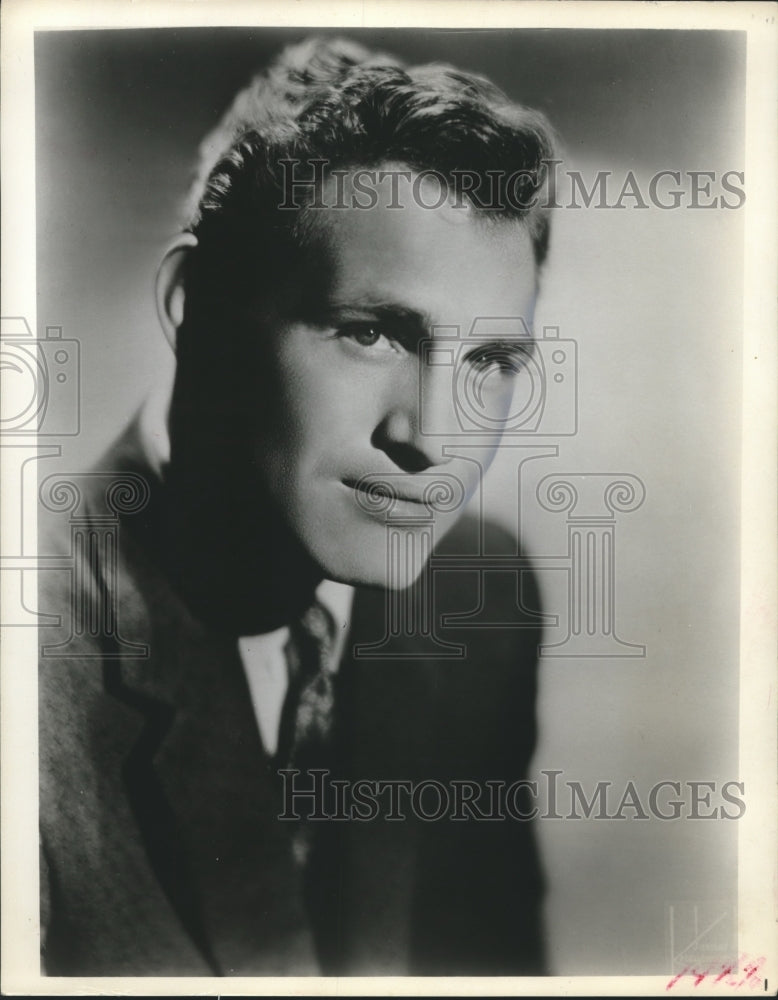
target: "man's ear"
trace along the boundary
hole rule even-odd
[[[185,298],[184,277],[184,263],[191,250],[197,246],[197,239],[192,233],[180,233],[168,248],[159,266],[156,282],[156,301],[158,316],[166,338],[175,352],[178,332],[183,320]]]

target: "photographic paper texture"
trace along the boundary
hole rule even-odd
[[[4,16],[3,511],[4,989],[21,994],[231,992],[774,993],[775,747],[771,643],[774,638],[775,21],[772,5],[499,4],[300,7],[208,4],[9,4]]]

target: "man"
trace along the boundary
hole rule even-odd
[[[530,825],[464,802],[444,819],[414,790],[483,789],[522,781],[533,749],[537,619],[521,609],[538,607],[530,573],[502,573],[486,589],[466,558],[516,547],[496,529],[461,516],[498,447],[527,352],[549,225],[538,196],[551,139],[541,116],[511,104],[486,81],[438,65],[411,69],[345,41],[313,41],[291,48],[241,94],[207,143],[191,222],[160,265],[157,299],[162,326],[176,351],[176,376],[165,434],[144,415],[102,461],[78,514],[86,549],[69,588],[52,572],[41,601],[73,631],[64,644],[46,642],[41,660],[40,717],[43,962],[48,974],[114,975],[523,974],[542,972],[541,879]],[[90,547],[101,526],[97,485],[109,474],[146,484],[149,504],[121,521],[118,556]],[[455,622],[484,602],[502,628],[468,629]],[[118,647],[116,628],[84,628],[110,607],[136,651]],[[463,396],[474,386],[483,421],[463,426]],[[432,543],[450,562],[431,575],[428,562]]]

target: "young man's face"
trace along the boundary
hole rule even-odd
[[[414,202],[409,186],[399,208],[388,208],[391,193],[384,189],[375,209],[331,208],[311,212],[321,267],[310,281],[317,289],[305,310],[285,305],[263,331],[257,354],[268,396],[252,436],[253,460],[261,483],[323,575],[346,583],[405,587],[422,572],[421,558],[388,561],[387,523],[417,537],[432,524],[436,541],[455,523],[494,456],[527,348],[536,288],[536,274],[529,234],[519,222],[486,220],[468,208],[448,206],[431,211]],[[480,427],[469,418],[463,390],[476,394],[476,410],[485,417]],[[366,488],[383,480],[396,500],[371,497]],[[462,445],[482,445],[467,452]],[[428,205],[436,200],[425,192]]]

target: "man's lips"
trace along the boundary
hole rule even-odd
[[[344,479],[342,483],[352,489],[376,500],[383,498],[399,503],[406,503],[413,504],[426,510],[430,510],[433,505],[420,494],[416,494],[405,490],[401,491],[392,483],[388,481],[383,482],[379,474],[371,474],[370,478],[352,479]]]

